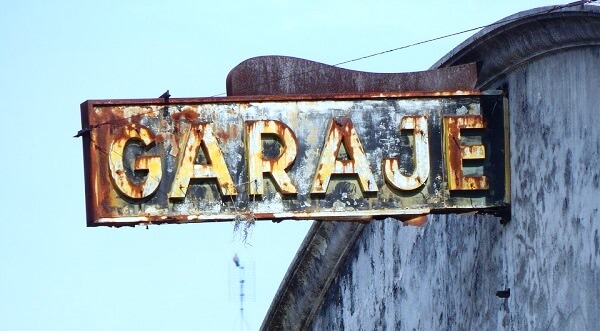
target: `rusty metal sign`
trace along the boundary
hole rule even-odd
[[[234,220],[240,217],[271,220],[296,219],[365,220],[377,217],[470,211],[492,211],[508,204],[507,147],[504,100],[499,92],[455,92],[265,97],[260,100],[249,98],[158,99],[85,101],[81,106],[88,226],[115,226],[158,223],[181,223]]]

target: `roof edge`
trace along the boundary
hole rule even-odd
[[[434,64],[431,68],[435,69],[467,63],[474,62],[479,63],[479,73],[476,89],[488,89],[493,87],[493,83],[510,71],[540,56],[569,48],[600,45],[600,6],[593,4],[583,4],[579,2],[561,6],[547,6],[523,11],[504,18],[490,25],[467,39],[456,47]]]
[[[361,223],[326,221],[315,221],[304,239],[286,273],[261,326],[260,330],[289,330],[304,329],[316,313],[328,289],[339,269],[343,265],[348,253],[366,225]]]

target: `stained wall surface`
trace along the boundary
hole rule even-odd
[[[432,216],[426,227],[406,227],[392,219],[371,222],[360,235],[314,316],[310,328],[315,330],[334,329],[361,330],[384,329],[406,330],[417,329],[593,329],[600,325],[600,239],[599,235],[600,177],[600,46],[590,46],[565,49],[533,58],[507,73],[491,87],[504,87],[508,91],[510,114],[512,222],[502,226],[496,217],[475,215]],[[496,295],[497,291],[510,289],[510,297],[503,299]]]

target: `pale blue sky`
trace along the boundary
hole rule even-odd
[[[0,1],[0,98],[2,106],[0,128],[3,154],[0,171],[3,177],[0,186],[0,330],[239,330],[239,301],[229,302],[229,271],[235,251],[243,261],[254,262],[256,301],[246,304],[246,319],[251,329],[257,329],[311,222],[257,223],[246,247],[233,237],[231,223],[151,226],[146,228],[86,228],[81,140],[71,138],[80,128],[79,104],[87,99],[138,98],[157,97],[169,88],[173,97],[203,97],[225,92],[225,78],[230,69],[247,58],[269,54],[301,57],[330,64],[486,24],[525,9],[559,3],[549,1],[257,1],[26,1]],[[346,68],[380,72],[398,72],[424,70],[473,33],[467,34],[349,64]]]

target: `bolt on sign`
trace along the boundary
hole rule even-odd
[[[232,220],[241,217],[279,221],[284,219],[359,220],[392,216],[474,211],[491,212],[508,204],[507,137],[505,101],[499,92],[459,92],[292,96],[281,97],[117,100],[89,100],[81,105],[88,226],[116,226],[157,223],[179,223]]]

